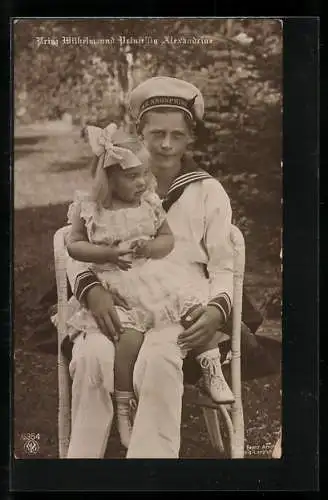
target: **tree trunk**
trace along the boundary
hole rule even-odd
[[[126,132],[130,132],[132,127],[129,111],[129,95],[133,87],[133,63],[134,61],[132,51],[131,53],[130,49],[128,45],[125,49],[121,49],[119,55],[118,60],[115,66],[115,74],[118,84],[118,92],[120,115],[120,125]]]

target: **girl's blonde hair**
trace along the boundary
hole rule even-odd
[[[109,177],[110,169],[115,168],[114,164],[105,168],[103,166],[105,156],[103,153],[100,157],[94,156],[91,165],[91,175],[93,178],[93,185],[91,191],[91,199],[96,202],[99,208],[111,197],[110,186],[110,179]],[[139,160],[143,163],[147,163],[149,160],[149,154],[142,141],[136,136],[130,136],[118,130],[113,137],[113,145],[127,149],[136,155]],[[147,189],[150,190],[155,191],[157,186],[156,180],[149,167],[148,176],[148,184]]]

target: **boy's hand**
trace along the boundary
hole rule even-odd
[[[127,301],[126,300],[115,287],[110,287],[110,292],[112,296],[113,301],[115,305],[127,310],[130,310],[131,308]]]
[[[189,313],[191,317],[191,325],[180,334],[178,338],[178,345],[182,348],[192,349],[211,341],[217,331],[221,329],[224,322],[223,314],[217,307],[209,305],[205,307],[200,307]]]
[[[115,343],[119,342],[119,337],[122,330],[122,326],[119,317],[115,308],[113,299],[111,293],[103,288],[102,285],[95,285],[86,292],[86,296],[87,306],[93,315],[101,331],[105,335]]]
[[[131,243],[130,248],[135,256],[141,258],[150,258],[151,256],[149,241],[142,239],[138,240],[136,240]]]
[[[182,325],[185,330],[192,326],[197,320],[205,311],[205,306],[204,306],[200,304],[192,306],[183,316],[182,316],[180,320],[180,324]]]

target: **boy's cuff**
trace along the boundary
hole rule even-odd
[[[74,294],[75,296],[78,301],[81,302],[85,299],[85,295],[87,291],[91,288],[96,285],[101,285],[101,283],[95,274],[91,271],[85,271],[77,276],[76,281],[75,279]]]
[[[208,302],[208,306],[214,306],[218,308],[222,313],[224,319],[224,323],[226,323],[230,315],[232,307],[231,301],[229,295],[226,293],[222,293],[217,296],[213,298]]]

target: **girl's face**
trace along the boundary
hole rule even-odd
[[[158,168],[168,169],[176,166],[180,161],[188,146],[193,140],[192,135],[185,118],[183,112],[176,111],[158,112],[149,110],[145,116],[145,123],[142,130],[142,134],[145,145],[151,156],[152,163]]]
[[[149,171],[148,163],[143,165],[127,169],[123,169],[118,166],[112,170],[110,181],[112,188],[112,194],[119,199],[125,202],[132,203],[138,203],[147,186],[147,178]]]

